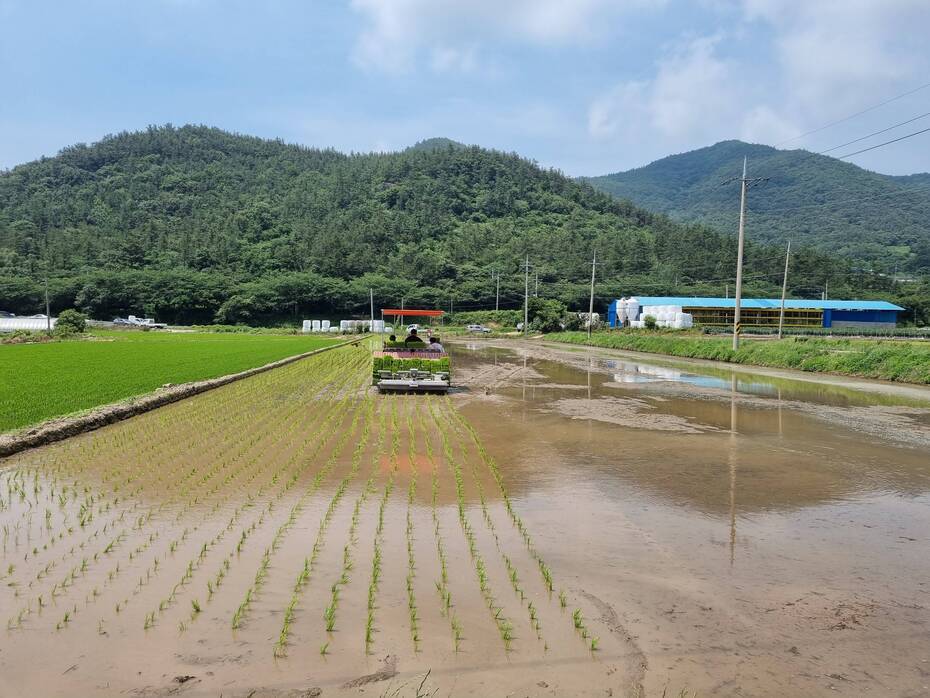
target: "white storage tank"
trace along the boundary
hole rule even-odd
[[[634,296],[626,300],[626,317],[628,321],[632,321],[638,319],[640,308],[639,301]]]

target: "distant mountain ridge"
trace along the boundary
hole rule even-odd
[[[930,172],[904,176],[881,175],[838,159],[801,150],[781,150],[768,146],[730,140],[689,152],[669,156],[637,169],[584,179],[598,189],[683,222],[705,224],[726,233],[736,230],[739,204],[738,184],[723,186],[723,181],[740,176],[743,158],[748,157],[749,177],[767,177],[766,181],[750,192],[747,237],[760,242],[783,243],[789,239],[857,259],[877,269],[930,269]]]

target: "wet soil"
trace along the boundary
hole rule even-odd
[[[514,342],[476,341],[455,346],[459,408],[481,433],[493,458],[508,465],[507,475],[527,525],[538,531],[537,544],[550,552],[552,568],[569,571],[571,589],[594,605],[604,626],[638,652],[646,695],[677,695],[683,688],[701,695],[901,695],[930,695],[930,404],[930,390],[832,378],[825,383],[784,372],[733,370],[698,363],[654,361],[623,353]],[[629,677],[636,673],[630,660],[623,668]]]

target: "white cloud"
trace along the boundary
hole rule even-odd
[[[367,69],[395,73],[411,70],[423,53],[429,57],[429,63],[434,70],[474,70],[477,65],[477,45],[484,42],[501,41],[548,45],[580,44],[603,39],[609,26],[608,20],[626,11],[665,6],[666,0],[352,0],[351,6],[367,23],[357,40],[353,52],[354,62]]]
[[[930,0],[731,0],[703,0],[719,18],[728,18],[725,35],[693,39],[682,45],[664,46],[649,77],[612,86],[590,100],[587,116],[587,134],[602,147],[620,153],[637,153],[645,160],[731,138],[819,150],[909,116],[927,105],[904,101],[804,139],[795,139],[799,134],[848,115],[926,82],[930,69],[930,55],[925,46],[930,27]],[[902,161],[906,153],[877,152],[874,164]],[[916,164],[911,169],[926,169],[926,164]],[[856,161],[867,166],[869,159]]]
[[[927,32],[930,28],[930,3],[925,0],[818,0],[814,2],[799,2],[795,0],[743,0],[746,19],[764,22],[771,27],[776,56],[781,70],[785,89],[784,103],[803,116],[817,121],[843,114],[873,103],[925,77],[930,69],[926,48]]]
[[[740,133],[745,113],[742,95],[744,83],[735,63],[718,55],[719,36],[698,38],[669,49],[657,63],[655,76],[650,80],[621,83],[592,101],[588,111],[588,132],[594,138],[611,140],[616,138],[632,143],[648,140],[656,143],[664,150],[701,145],[723,138],[735,137]],[[777,124],[779,118],[771,111],[763,121],[759,112],[752,115],[755,130],[766,130]]]

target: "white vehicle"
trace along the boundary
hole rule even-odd
[[[466,326],[466,331],[473,333],[491,333],[492,331],[491,329],[480,324],[471,324]]]
[[[155,322],[155,320],[150,318],[139,318],[134,315],[129,315],[127,319],[129,325],[140,327],[154,329],[162,329],[167,328],[167,324]]]
[[[414,323],[407,326],[407,333],[409,334],[412,330],[416,330],[419,332],[420,328],[419,324]]]

